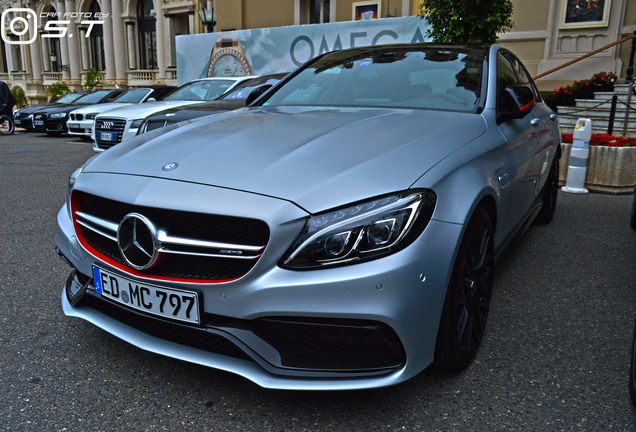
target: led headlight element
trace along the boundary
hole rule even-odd
[[[49,117],[53,119],[54,118],[65,118],[67,115],[67,113],[63,113],[63,112],[61,113],[51,113]]]
[[[436,201],[436,196],[432,191],[422,190],[418,191],[408,191],[376,199],[326,213],[320,214],[309,218],[303,231],[282,263],[283,267],[298,269],[317,268],[333,265],[349,264],[390,254],[409,244],[424,228],[432,215]]]

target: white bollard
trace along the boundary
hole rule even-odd
[[[573,132],[573,143],[570,155],[570,159],[566,184],[561,190],[564,192],[582,194],[588,193],[588,190],[584,187],[587,167],[587,161],[589,154],[589,143],[591,139],[592,131],[592,123],[590,119],[579,118]]]

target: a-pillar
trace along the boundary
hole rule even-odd
[[[105,65],[106,72],[105,77],[105,84],[114,84],[116,76],[115,61],[113,45],[113,31],[112,20],[111,0],[103,0],[101,9],[103,14],[109,18],[104,19],[103,29],[104,35],[103,42],[104,40],[104,55],[106,64]],[[121,0],[113,0],[117,2]]]
[[[161,1],[157,1],[155,4],[156,21],[155,22],[156,27],[157,49],[157,64],[158,70],[157,81],[164,84],[166,76],[165,50],[164,29],[164,20],[165,20]]]
[[[127,83],[126,69],[125,44],[124,40],[125,36],[122,18],[122,4],[121,0],[113,0],[112,5],[112,19],[113,41],[114,52],[118,54],[114,57],[115,63],[116,83],[122,85],[126,85]],[[154,2],[161,5],[162,0]]]

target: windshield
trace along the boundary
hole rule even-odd
[[[74,102],[81,103],[97,103],[99,102],[104,98],[112,92],[109,90],[99,90],[101,91],[96,91],[92,93],[87,94],[81,97],[74,101]]]
[[[84,93],[69,93],[63,96],[62,96],[54,101],[56,103],[69,103],[74,101],[84,95],[86,94]]]
[[[125,92],[120,95],[111,101],[114,103],[140,103],[150,90],[151,89],[145,88],[140,88],[136,89],[132,89]]]
[[[461,111],[474,111],[480,99],[484,50],[438,47],[391,47],[383,48],[375,47],[367,49],[330,53],[309,65],[284,85],[266,101],[264,105],[360,106],[373,106]]]
[[[189,101],[210,101],[216,99],[228,89],[235,81],[233,80],[202,80],[189,83],[181,87],[162,100]]]
[[[242,99],[246,99],[248,96],[254,89],[263,85],[273,85],[280,81],[280,78],[253,78],[255,79],[246,80],[242,82],[229,92],[221,96],[219,99],[225,100]]]

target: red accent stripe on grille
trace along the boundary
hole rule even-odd
[[[211,284],[232,282],[240,278],[227,279],[225,280],[209,280],[191,279],[167,277],[144,274],[109,258],[96,250],[85,240],[81,232],[79,223],[77,222],[76,211],[80,210],[79,197],[74,191],[71,196],[71,206],[72,220],[76,236],[80,244],[89,254],[107,264],[123,272],[139,278],[156,281],[175,282],[194,284]]]

